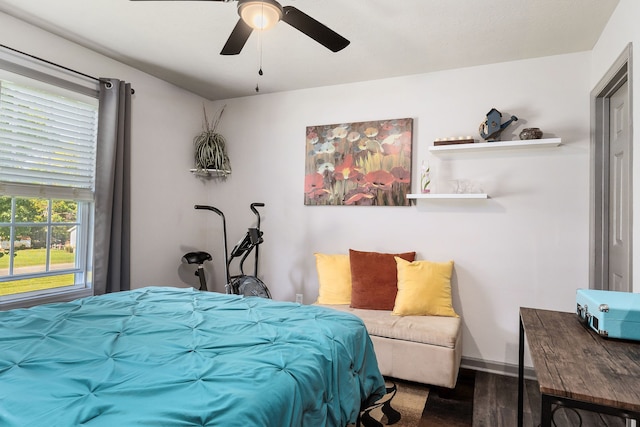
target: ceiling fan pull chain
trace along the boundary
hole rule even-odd
[[[263,76],[262,64],[263,56],[263,49],[262,36],[263,30],[259,30],[258,48],[259,52],[259,67],[258,74],[259,76]],[[257,93],[258,91],[259,93],[259,86],[257,82],[255,89]]]

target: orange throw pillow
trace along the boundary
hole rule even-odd
[[[373,252],[363,252],[349,249],[349,258],[351,273],[352,289],[350,306],[354,308],[384,310],[393,310],[397,291],[397,264],[394,257],[399,257],[412,263],[415,258],[415,252],[392,254]]]

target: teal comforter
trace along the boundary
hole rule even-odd
[[[384,395],[384,382],[379,372],[371,341],[361,321],[355,316],[320,307],[174,288],[147,287],[142,289],[19,310],[0,312],[0,426],[188,426],[299,427],[343,426],[355,422],[362,404]]]

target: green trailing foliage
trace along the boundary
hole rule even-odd
[[[218,125],[224,109],[223,106],[214,119],[210,123],[207,117],[206,109],[203,106],[204,118],[204,131],[194,138],[195,158],[196,169],[199,174],[209,174],[208,170],[216,170],[217,175],[225,177],[231,174],[231,167],[226,148],[226,141],[224,137],[216,131]]]

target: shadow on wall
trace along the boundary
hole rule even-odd
[[[458,278],[470,276],[470,271],[466,270],[461,264],[455,263],[454,259],[454,267],[451,279],[452,295],[452,303],[455,310],[462,320],[463,333],[462,346],[462,354],[472,357],[484,360],[479,347],[474,337],[474,334],[481,339],[480,331],[473,331],[473,325],[481,325],[484,330],[487,324],[490,324],[489,330],[498,331],[498,325],[494,313],[494,306],[484,292],[480,288],[470,289],[464,289],[464,296],[470,300],[465,301],[467,306],[482,307],[482,321],[471,319],[471,312],[466,316],[463,308],[465,304],[460,297],[461,291]],[[471,279],[466,282],[473,282]]]

